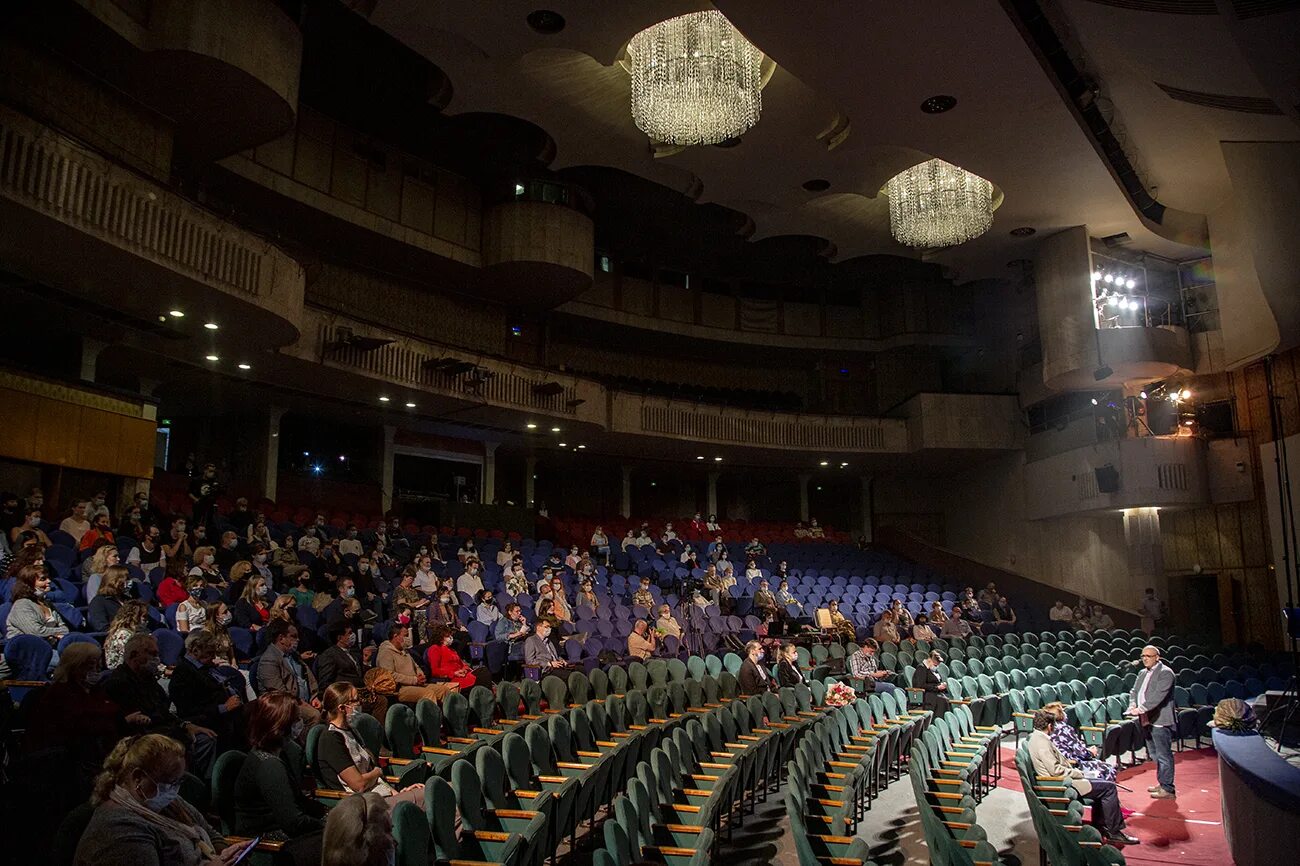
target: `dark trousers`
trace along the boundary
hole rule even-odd
[[[1087,796],[1093,803],[1093,824],[1103,836],[1120,832],[1125,828],[1125,821],[1122,813],[1116,786],[1113,781],[1091,780],[1092,789]]]

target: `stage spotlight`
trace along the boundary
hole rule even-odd
[[[1103,278],[1105,283],[1111,284],[1115,282],[1115,278],[1112,274],[1106,273]]]
[[[1126,288],[1131,290],[1135,288],[1136,284],[1135,280],[1131,278],[1126,280],[1125,285]]]
[[[1141,390],[1139,395],[1141,399],[1145,400],[1148,398],[1148,394],[1145,390]]]
[[[1091,399],[1091,404],[1094,406],[1098,405],[1098,401],[1096,397],[1092,398]]]
[[[1180,395],[1182,400],[1189,400],[1192,396],[1192,392],[1187,389],[1183,389]]]
[[[1102,277],[1101,271],[1093,271],[1092,274],[1092,280],[1095,282],[1100,281]]]

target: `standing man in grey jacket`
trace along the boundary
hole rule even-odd
[[[1136,717],[1145,735],[1148,753],[1156,762],[1158,784],[1148,789],[1154,799],[1171,799],[1175,797],[1174,763],[1172,751],[1175,721],[1174,691],[1175,675],[1171,668],[1162,662],[1159,649],[1148,644],[1141,650],[1141,664],[1144,669],[1137,676],[1130,697],[1130,704],[1125,715]]]

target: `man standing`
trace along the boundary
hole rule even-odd
[[[206,527],[213,520],[215,502],[222,489],[216,479],[216,468],[214,464],[208,462],[203,468],[202,474],[191,481],[188,493],[193,508],[192,519],[193,524],[196,528],[201,525]]]
[[[1165,602],[1156,596],[1154,588],[1147,588],[1140,604],[1141,618],[1141,627],[1144,632],[1150,635],[1163,626],[1167,613]]]
[[[1174,694],[1175,674],[1161,659],[1159,649],[1149,644],[1141,650],[1141,663],[1144,669],[1135,680],[1126,714],[1137,718],[1145,735],[1148,753],[1156,763],[1158,784],[1148,789],[1153,799],[1171,799],[1176,797],[1172,748],[1175,720]]]

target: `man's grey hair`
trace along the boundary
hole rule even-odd
[[[218,649],[218,642],[216,637],[213,633],[200,629],[191,629],[185,640],[186,651],[190,654],[196,656],[209,652],[216,653]]]

